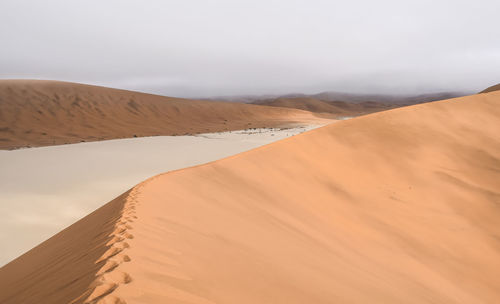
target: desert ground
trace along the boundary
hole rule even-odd
[[[0,268],[0,303],[348,303],[498,303],[500,299],[500,226],[500,107],[500,91],[480,94],[394,109],[345,120],[209,163],[156,175],[136,185],[100,208],[6,265]],[[32,144],[44,144],[33,139]]]
[[[303,127],[270,129],[253,129],[228,132],[208,133],[191,136],[161,136],[112,140],[6,151],[0,151],[0,194],[0,213],[4,215],[0,225],[0,244],[8,244],[0,253],[0,267],[12,260],[111,200],[118,194],[124,192],[147,178],[165,172],[198,165],[229,156],[307,131],[318,126],[308,125]]]

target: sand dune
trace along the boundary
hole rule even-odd
[[[156,176],[140,184],[107,205],[0,269],[0,303],[9,303],[366,303],[496,303],[500,302],[500,135],[500,92],[493,92],[377,113],[337,123],[212,163]]]
[[[499,91],[500,89],[500,84],[495,85],[491,86],[480,92],[481,93],[488,93],[496,91]]]
[[[108,88],[66,82],[27,80],[0,80],[0,149],[8,149],[31,146],[42,146],[109,139],[161,135],[179,135],[245,129],[249,127],[273,127],[321,120],[311,113],[290,109],[272,108],[261,106],[223,102],[213,102],[181,99]]]
[[[297,128],[248,130],[200,134],[195,136],[161,136],[121,139],[5,151],[0,151],[0,213],[3,217],[0,221],[0,244],[5,244],[0,251],[0,267],[6,264],[114,198],[147,178],[162,173],[205,163],[233,155],[282,139],[298,134],[315,126]]]
[[[277,107],[292,108],[304,110],[317,113],[327,113],[332,114],[336,117],[352,117],[377,112],[392,109],[402,105],[366,101],[364,102],[352,103],[340,101],[326,101],[310,97],[291,97],[289,98],[281,98],[257,101],[253,103],[256,104]]]

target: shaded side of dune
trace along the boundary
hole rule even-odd
[[[129,193],[127,192],[54,236],[0,269],[0,303],[4,304],[33,303],[81,303],[90,296],[96,284],[97,272],[106,264],[106,259],[98,260],[107,252],[111,246],[118,221],[122,218],[123,208]]]
[[[297,110],[226,102],[204,101],[174,98],[116,89],[65,82],[33,80],[0,80],[0,149],[8,149],[33,146],[42,146],[111,139],[163,135],[181,135],[223,131],[262,127],[276,127],[299,123],[309,122],[313,123],[322,120],[309,112]]]

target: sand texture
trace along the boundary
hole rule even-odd
[[[0,149],[11,149],[23,147],[44,146],[87,141],[160,135],[181,135],[245,129],[251,127],[270,127],[285,126],[301,123],[315,123],[323,120],[306,111],[226,102],[217,102],[192,100],[166,97],[130,91],[65,82],[34,80],[0,80]]]
[[[257,303],[500,303],[500,91],[386,111],[343,121],[218,161],[153,177],[29,252],[0,269],[0,303],[9,303]]]

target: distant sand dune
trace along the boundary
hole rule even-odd
[[[432,93],[416,95],[398,95],[364,94],[353,94],[337,92],[325,92],[313,95],[293,94],[283,96],[262,98],[250,102],[256,104],[277,107],[292,108],[304,110],[316,113],[327,113],[337,118],[346,117],[353,117],[392,109],[404,106],[434,101],[454,98],[463,96],[468,94],[453,92]]]
[[[149,179],[87,217],[0,269],[0,303],[102,303],[301,303],[500,303],[500,138],[500,92],[493,92],[377,113],[337,123],[212,163],[159,175]]]
[[[20,267],[7,265],[0,269],[0,303],[68,303],[77,298],[85,298],[89,296],[92,290],[88,291],[89,287],[96,287],[95,276],[103,264],[95,262],[111,247],[108,243],[112,240],[114,231],[128,196],[127,192],[90,215],[64,230],[54,237],[39,245],[37,250],[31,251],[24,255]],[[47,284],[52,287],[46,288],[42,284]],[[82,303],[82,300],[78,301],[74,303]],[[31,279],[26,278],[28,273]],[[18,282],[24,282],[21,286]]]
[[[498,85],[494,85],[490,87],[489,87],[479,93],[487,93],[491,92],[498,91],[500,90],[500,84],[496,84]]]
[[[0,149],[8,149],[31,146],[40,146],[110,139],[160,135],[180,135],[244,129],[251,127],[274,127],[300,123],[324,123],[325,119],[320,118],[309,112],[292,109],[286,109],[235,103],[211,101],[201,101],[167,97],[123,90],[65,82],[33,80],[0,80]]]
[[[336,117],[342,117],[349,116],[349,117],[362,115],[381,111],[388,110],[402,106],[402,104],[396,104],[377,102],[370,102],[370,101],[354,103],[339,101],[326,101],[311,97],[292,97],[290,98],[281,98],[265,100],[261,100],[253,103],[256,104],[277,107],[292,108],[304,110],[316,113],[327,113],[332,114]]]

